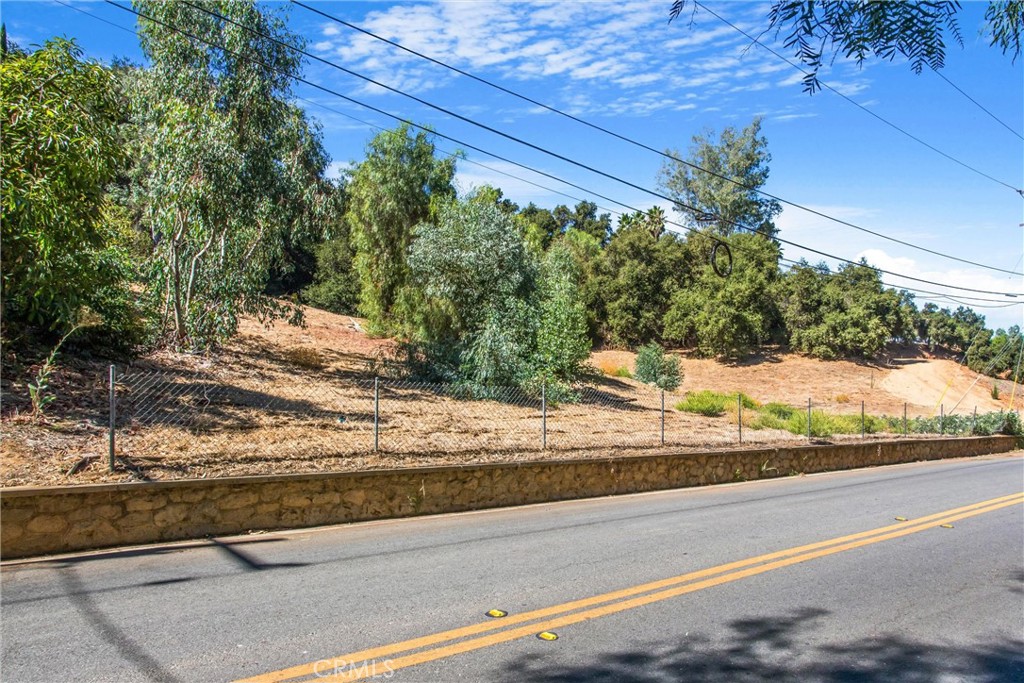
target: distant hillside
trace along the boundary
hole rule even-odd
[[[977,406],[979,413],[1009,409],[1013,393],[1013,382],[980,376],[954,361],[910,347],[894,351],[892,359],[876,362],[824,361],[791,354],[759,354],[739,364],[683,356],[683,391],[707,389],[726,392],[741,391],[760,402],[781,402],[802,406],[810,397],[816,405],[828,406],[840,412],[859,411],[861,400],[867,402],[869,413],[902,413],[904,401],[913,414],[937,413],[941,402],[948,413],[958,402],[958,413],[970,412]],[[242,323],[238,340],[230,345],[235,353],[244,353],[246,348],[277,349],[278,353],[302,359],[319,355],[324,369],[370,375],[370,361],[393,346],[390,340],[370,339],[363,330],[363,320],[307,307],[305,329],[280,324],[268,329],[248,320]],[[611,376],[621,367],[633,372],[635,353],[604,350],[593,353],[590,364]],[[1024,402],[1024,392],[1018,387],[1014,408]],[[999,386],[999,401],[991,398],[993,383]]]

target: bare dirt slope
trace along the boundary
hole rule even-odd
[[[681,363],[684,375],[682,390],[711,390],[728,393],[741,391],[761,403],[778,402],[794,405],[805,405],[809,397],[815,406],[842,412],[859,412],[862,400],[868,413],[876,414],[901,414],[906,403],[910,415],[929,415],[940,412],[940,402],[948,414],[956,404],[958,413],[971,412],[976,405],[979,413],[1009,409],[1015,397],[1014,407],[1019,407],[1024,397],[1019,389],[1014,398],[1012,382],[982,377],[953,360],[904,351],[899,357],[874,363],[847,361],[823,361],[792,354],[760,354],[744,362],[731,364],[705,359],[683,357]],[[634,370],[635,354],[622,351],[597,351],[591,361],[603,371],[611,373],[621,367]],[[1000,400],[991,399],[993,383],[999,386]]]
[[[243,321],[236,337],[215,353],[200,355],[160,351],[136,360],[120,384],[119,471],[107,472],[107,364],[64,356],[51,382],[56,399],[43,417],[30,415],[26,384],[33,371],[4,378],[0,449],[0,486],[55,484],[362,469],[547,458],[600,457],[610,452],[651,452],[663,438],[666,447],[696,449],[737,444],[736,412],[713,419],[676,410],[683,392],[704,389],[745,393],[758,401],[805,405],[809,397],[817,407],[838,412],[859,412],[861,400],[870,414],[899,415],[907,402],[909,417],[937,414],[940,401],[948,414],[959,401],[958,413],[1018,408],[1024,397],[1010,382],[979,377],[954,362],[908,349],[881,363],[828,362],[771,352],[734,365],[683,356],[684,386],[665,399],[666,419],[660,424],[660,393],[615,371],[634,371],[635,353],[605,350],[594,353],[591,364],[605,373],[574,402],[548,406],[546,448],[541,449],[539,400],[525,395],[489,401],[464,401],[441,387],[408,383],[380,383],[381,445],[374,451],[373,377],[383,359],[394,353],[393,341],[368,337],[363,320],[307,308],[304,328]],[[765,429],[744,431],[744,443],[785,443],[802,441],[787,431]],[[1000,400],[991,399],[993,381],[1000,386]]]

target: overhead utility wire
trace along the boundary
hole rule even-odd
[[[1019,133],[976,100],[947,77],[938,69],[932,68],[933,72],[941,78],[970,101],[987,114],[993,119],[1024,142],[1024,136]]]
[[[819,81],[821,86],[839,96],[883,123],[931,150],[953,162],[975,173],[1009,189],[1024,197],[1024,189],[1015,187],[984,172],[948,154],[879,115],[841,92],[824,81]],[[763,43],[757,38],[751,35],[701,3],[695,1],[695,5],[700,7],[756,44],[807,76],[805,71],[798,65],[785,56]]]
[[[515,165],[618,205],[634,210],[638,209],[585,188],[543,171],[537,170],[423,126],[374,106],[362,102],[304,78],[283,71],[254,58],[241,55],[224,46],[212,43],[132,8],[125,7],[111,0],[105,0],[106,3],[164,26],[176,32],[286,76],[315,88],[383,115],[410,126],[475,150],[489,156]],[[698,209],[662,194],[533,144],[386,85],[306,52],[261,32],[242,26],[245,31],[265,38],[374,84],[493,133],[558,159],[664,200],[696,214],[705,213]],[[718,218],[724,222],[752,234],[760,234],[775,241],[802,249],[818,255],[853,265],[861,265],[854,261],[773,236],[760,229],[747,226],[737,221]],[[886,270],[868,265],[873,271],[905,279],[957,290],[1011,297],[1015,297],[1019,294],[957,286],[923,279]],[[721,242],[721,238],[689,226],[674,224],[688,231],[697,233]],[[205,13],[236,25],[240,25],[228,18],[184,2]]]
[[[1007,303],[1003,303],[1003,299],[997,299],[971,296],[967,295],[956,295],[960,298],[953,299],[951,294],[907,286],[898,285],[882,280],[881,284],[894,290],[905,290],[916,294],[927,295],[948,299],[962,305],[980,308],[1001,308],[1024,305],[1024,301],[1018,301]],[[817,265],[804,261],[800,261],[780,256],[778,260],[780,264],[786,264],[791,271],[795,268],[808,268],[821,271]],[[982,302],[1003,304],[999,306],[985,306],[961,300],[961,299]],[[927,300],[929,296],[921,296],[921,300]],[[838,273],[828,272],[829,277]]]
[[[955,298],[942,293],[908,287],[898,287],[882,280],[881,284],[892,289],[901,289],[918,294],[935,296],[940,300],[946,300],[973,308],[985,309],[1002,308],[1024,305],[1024,301],[1007,303],[995,306],[990,306],[974,302],[998,302],[1002,300],[967,296]],[[587,201],[582,198],[530,180],[463,156],[463,161],[473,165],[513,179],[566,198],[578,201]],[[295,97],[299,100],[349,119],[371,129],[385,131],[385,127],[364,120],[338,109],[308,98]],[[92,13],[65,3],[61,0],[55,0],[61,5],[133,35],[137,35],[135,30],[110,21]],[[802,262],[780,257],[779,262],[795,267],[815,267]],[[619,216],[626,215],[623,211],[599,205],[597,208]],[[459,152],[453,152],[437,147],[449,157],[459,156]],[[930,301],[930,297],[924,296],[920,300]],[[675,223],[666,220],[666,223],[682,227]],[[534,170],[524,166],[525,170]],[[972,301],[964,301],[960,299],[969,299]],[[676,230],[671,232],[679,234]]]
[[[464,122],[544,154],[666,201],[695,213],[704,213],[695,207],[687,205],[673,198],[560,154],[480,122],[359,73],[260,31],[252,29],[220,14],[183,0],[184,4],[204,13],[237,26],[253,34],[269,40],[338,70]],[[747,232],[762,234],[781,243],[803,249],[819,255],[852,264],[856,262],[767,234],[763,229],[750,227],[733,220],[718,218]],[[907,279],[964,291],[1009,296],[1017,294],[968,288],[925,280],[873,267],[875,271]],[[605,197],[601,197],[618,205],[622,203]],[[106,2],[119,6],[111,0]],[[709,235],[713,240],[718,238]],[[696,229],[685,228],[692,231]]]
[[[420,58],[524,101],[635,146],[737,186],[833,222],[912,248],[955,261],[991,270],[1016,275],[1024,275],[1020,272],[1010,271],[941,252],[887,235],[855,224],[793,201],[788,200],[687,161],[672,153],[660,150],[649,145],[542,102],[398,43],[297,0],[290,0],[293,4]]]
[[[909,287],[901,287],[882,281],[882,285],[895,289],[902,289],[916,294],[933,295],[934,299],[927,296],[919,297],[925,301],[947,301],[974,308],[985,309],[1006,308],[1020,305],[1024,305],[1024,301],[991,306],[975,302],[998,302],[1002,300],[967,296],[955,298],[943,293]],[[576,201],[584,201],[584,199],[487,165],[464,156],[463,161],[490,171]],[[352,120],[366,127],[380,131],[385,131],[384,127],[364,120],[325,104],[307,98],[297,97],[297,99]],[[55,1],[61,5],[133,35],[138,35],[135,30],[110,21],[99,16],[68,4],[60,0]],[[795,267],[815,267],[803,262],[780,257],[778,262],[789,264],[791,269]],[[624,212],[608,207],[598,206],[598,208],[619,216],[624,215]],[[449,156],[458,156],[460,152],[451,152],[442,148],[438,148]],[[514,162],[509,162],[533,172],[535,170]],[[679,227],[684,227],[666,219],[666,223]],[[969,299],[972,301],[965,301],[961,299]]]

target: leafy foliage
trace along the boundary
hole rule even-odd
[[[689,271],[685,245],[674,233],[664,233],[656,238],[645,224],[627,222],[612,237],[597,263],[596,286],[602,301],[606,337],[614,344],[626,346],[643,344],[658,338],[662,330],[662,322],[671,297],[685,282]]]
[[[538,371],[548,378],[569,381],[576,377],[590,354],[591,346],[587,333],[587,315],[578,286],[579,275],[572,254],[564,244],[557,244],[548,251],[542,263],[539,285],[539,327],[537,333],[537,359]]]
[[[676,202],[676,210],[683,214],[690,227],[706,227],[717,235],[727,236],[737,231],[739,224],[772,238],[777,231],[773,221],[782,211],[779,201],[757,193],[768,180],[771,156],[768,151],[766,138],[760,134],[761,118],[757,117],[742,132],[731,126],[723,129],[716,143],[713,139],[713,131],[707,130],[694,136],[685,163],[671,159],[665,160],[659,175],[659,187]],[[668,150],[669,154],[678,159],[683,158],[678,151]]]
[[[348,187],[349,201],[347,216],[352,232],[352,243],[355,248],[355,268],[360,280],[360,310],[367,317],[371,331],[385,333],[396,328],[396,320],[407,316],[406,310],[414,307],[411,301],[401,298],[410,294],[406,289],[410,272],[405,258],[413,239],[413,227],[435,216],[439,208],[451,200],[454,195],[452,184],[455,168],[455,158],[437,159],[431,138],[423,131],[412,136],[409,126],[404,126],[378,134],[367,146],[367,156],[354,170]]]
[[[915,72],[920,73],[925,66],[935,69],[943,68],[945,62],[947,35],[960,46],[963,42],[956,16],[961,7],[958,1],[908,2],[772,0],[768,15],[766,32],[782,33],[785,47],[793,50],[806,69],[804,90],[813,93],[821,87],[818,77],[820,69],[839,55],[854,60],[860,65],[870,56],[893,61],[898,54],[905,57]],[[1004,54],[1011,53],[1014,60],[1021,54],[1021,34],[1024,29],[1024,2],[1002,0],[990,3],[985,14],[985,29],[990,35],[991,46],[998,45]],[[686,0],[674,0],[670,12],[670,21],[680,15],[687,4]]]
[[[677,410],[699,414],[708,417],[715,417],[724,415],[728,407],[735,405],[736,397],[708,390],[702,390],[694,392],[688,392],[684,400],[675,405]]]
[[[74,325],[77,309],[87,305],[103,313],[118,307],[128,307],[125,281],[132,275],[125,243],[103,189],[115,177],[125,160],[116,125],[120,106],[109,70],[96,63],[81,61],[81,50],[72,42],[55,38],[30,55],[11,50],[0,63],[0,118],[4,122],[2,134],[2,226],[3,273],[2,278],[4,326],[32,326],[52,329]]]
[[[578,374],[582,363],[589,355],[590,344],[586,334],[586,316],[577,286],[578,275],[571,252],[561,244],[550,249],[539,265],[516,227],[511,215],[496,203],[473,198],[441,206],[435,222],[417,225],[409,254],[410,285],[420,294],[419,305],[406,324],[430,375],[479,387],[513,385],[539,390],[541,385],[569,382]]]
[[[657,386],[668,391],[678,388],[682,380],[682,375],[679,358],[675,355],[666,355],[664,349],[658,344],[653,342],[640,348],[637,354],[636,361],[635,377],[640,381]]]
[[[314,281],[311,285],[302,291],[303,298],[314,306],[336,313],[355,314],[358,305],[360,288],[358,278],[354,268],[354,256],[347,232],[318,244],[314,249],[315,262]]]
[[[295,314],[262,294],[273,266],[281,261],[287,235],[324,231],[332,218],[334,188],[322,178],[327,165],[318,130],[307,122],[302,111],[289,103],[291,78],[299,74],[299,58],[281,43],[301,43],[277,14],[263,14],[255,4],[213,0],[203,4],[231,21],[220,19],[183,4],[138,0],[136,5],[154,20],[140,19],[141,46],[152,66],[128,79],[135,133],[132,205],[151,238],[153,252],[145,274],[149,294],[163,307],[174,346],[202,348],[232,336],[242,313],[264,319]],[[193,40],[166,25],[183,29],[210,44]]]
[[[856,265],[843,265],[833,274],[823,264],[813,268],[805,262],[793,268],[785,278],[781,308],[791,347],[795,350],[820,358],[831,359],[847,356],[873,357],[880,352],[891,338],[910,336],[912,319],[902,297],[893,290],[884,288],[878,272],[863,262]]]
[[[779,315],[773,295],[779,278],[778,267],[779,249],[777,243],[760,236],[740,234],[732,237],[734,260],[732,273],[724,279],[715,273],[710,263],[711,241],[699,235],[691,237],[687,244],[692,260],[697,263],[690,286],[675,291],[664,319],[663,338],[696,348],[704,356],[741,357],[770,339],[778,325]]]

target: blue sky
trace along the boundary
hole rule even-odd
[[[518,92],[658,149],[686,150],[694,133],[744,125],[760,115],[773,159],[766,191],[869,229],[943,253],[1013,271],[1024,267],[1024,198],[1009,187],[1024,188],[1024,67],[990,46],[980,32],[985,3],[966,2],[959,17],[965,46],[951,45],[943,74],[1016,132],[1012,133],[929,69],[917,76],[904,61],[835,62],[821,72],[822,80],[893,125],[1000,182],[979,175],[904,135],[832,92],[804,93],[798,71],[704,10],[687,11],[671,24],[667,22],[670,0],[636,2],[473,2],[315,2],[319,9]],[[640,186],[654,189],[663,158],[568,120],[402,52],[294,5],[288,11],[290,28],[306,37],[311,51],[355,71]],[[1024,278],[966,265],[866,234],[788,206],[777,222],[781,238],[853,259],[863,256],[882,269],[949,284],[1021,295],[1016,306],[993,308],[968,296],[1014,301],[1005,297],[946,290],[983,313],[992,327],[1022,324]],[[645,208],[665,201],[511,142],[313,61],[304,70],[308,79],[471,144],[631,206]],[[68,2],[80,12],[54,2],[4,2],[0,7],[10,38],[25,47],[57,34],[76,38],[88,56],[105,62],[116,56],[142,61],[137,39],[82,12],[131,28],[135,17],[102,2]],[[485,183],[499,186],[513,200],[547,207],[591,198],[608,212],[625,208],[473,151],[459,165],[458,181],[463,191]],[[360,158],[374,130],[348,116],[382,127],[394,127],[394,121],[303,85],[294,91],[311,116],[321,122],[335,173]],[[708,7],[755,36],[764,29],[765,3],[709,2]],[[942,289],[886,275],[888,284],[938,291]],[[786,258],[822,259],[787,245]],[[917,299],[955,308],[956,302],[921,294]],[[438,148],[453,152],[459,145],[439,139]],[[762,40],[788,55],[780,42],[763,35]]]

